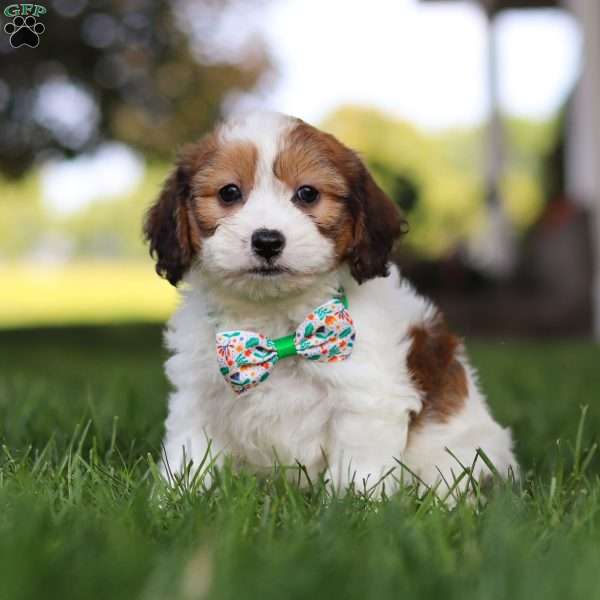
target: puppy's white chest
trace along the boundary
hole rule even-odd
[[[283,464],[295,464],[296,459],[309,467],[318,469],[322,461],[322,453],[327,444],[329,425],[334,412],[335,400],[327,383],[318,374],[319,369],[302,363],[302,359],[295,357],[282,360],[276,366],[269,380],[253,390],[236,398],[231,391],[228,398],[224,400],[231,408],[227,416],[226,427],[227,439],[225,443],[234,455],[256,467],[269,468],[275,460]]]

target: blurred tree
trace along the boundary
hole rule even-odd
[[[156,158],[171,158],[174,148],[205,131],[220,114],[223,101],[230,94],[240,93],[255,87],[270,69],[268,57],[260,40],[243,35],[244,11],[256,11],[258,2],[249,0],[54,0],[45,4],[48,12],[40,18],[46,29],[37,48],[11,48],[8,35],[0,34],[0,171],[10,176],[20,176],[38,159],[54,154],[69,156],[94,147],[107,138],[121,140]],[[221,33],[232,36],[224,45],[218,37]],[[242,23],[236,30],[232,14]],[[236,53],[226,53],[228,44],[236,49]],[[228,30],[222,32],[227,17]]]

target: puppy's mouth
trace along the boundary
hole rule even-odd
[[[290,272],[289,269],[280,266],[272,265],[263,265],[263,266],[251,268],[247,272],[251,274],[256,275],[263,277],[271,277],[285,274]]]

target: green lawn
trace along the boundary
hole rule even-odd
[[[348,598],[507,599],[600,599],[600,460],[590,452],[600,430],[600,350],[585,342],[537,343],[477,343],[469,347],[496,416],[514,428],[525,479],[519,486],[499,486],[473,504],[462,502],[452,511],[439,504],[431,493],[420,497],[410,489],[378,504],[356,493],[337,500],[328,496],[318,481],[309,492],[300,493],[276,473],[264,481],[222,470],[213,489],[201,494],[191,486],[172,493],[162,488],[156,474],[167,388],[161,368],[160,330],[154,326],[0,331],[0,555],[0,598],[152,599],[227,598]],[[577,436],[582,404],[589,407],[582,432]]]

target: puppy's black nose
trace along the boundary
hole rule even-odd
[[[269,260],[279,255],[282,251],[285,245],[285,238],[281,232],[271,229],[261,228],[252,233],[251,243],[254,253],[263,258]]]

